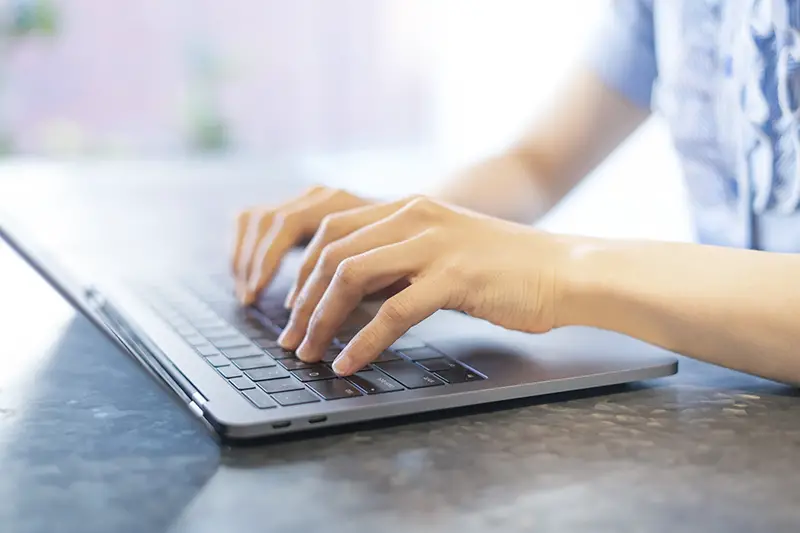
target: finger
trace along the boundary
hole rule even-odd
[[[242,246],[241,258],[239,262],[238,280],[242,286],[246,288],[249,279],[252,275],[255,264],[255,258],[261,242],[269,232],[272,226],[273,218],[276,214],[293,212],[314,201],[328,190],[323,187],[313,187],[301,195],[275,208],[263,208],[256,211],[252,211]]]
[[[242,250],[252,214],[252,210],[243,210],[238,215],[236,221],[236,232],[234,238],[234,245],[232,259],[232,272],[235,277],[239,276],[240,265],[242,257]]]
[[[342,238],[363,227],[388,217],[406,205],[412,199],[408,198],[395,202],[376,205],[371,205],[337,214],[330,215],[325,218],[307,248],[294,285],[287,297],[286,308],[292,308],[298,295],[302,290],[306,282],[317,264],[324,249],[327,245]]]
[[[351,375],[372,361],[411,328],[444,307],[448,300],[448,286],[446,280],[422,277],[405,289],[383,303],[375,317],[355,336],[334,361],[332,367],[337,374],[343,376]]]
[[[296,349],[305,335],[307,324],[329,285],[340,267],[341,263],[349,258],[377,248],[406,240],[412,231],[409,225],[400,223],[398,213],[371,225],[363,227],[340,240],[327,246],[322,253],[312,273],[296,298],[289,322],[280,339],[282,346],[287,349]]]
[[[308,196],[305,200],[297,203],[291,209],[283,210],[275,215],[272,225],[267,233],[263,236],[253,257],[253,265],[248,282],[245,303],[250,304],[272,279],[277,271],[283,258],[290,249],[313,233],[327,214],[351,208],[362,200],[346,193],[331,189],[326,189]]]
[[[304,337],[297,351],[298,357],[306,361],[316,361],[322,358],[342,324],[366,295],[396,282],[401,279],[410,278],[424,269],[428,261],[426,256],[424,239],[416,238],[411,240],[381,247],[348,259],[341,263],[335,275],[308,319],[304,316],[297,321],[295,332],[305,332],[298,335]]]

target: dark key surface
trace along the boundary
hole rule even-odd
[[[386,363],[379,363],[374,365],[395,379],[408,388],[420,388],[443,385],[442,381],[418,366],[412,363],[405,361],[394,361]]]
[[[336,377],[335,373],[328,367],[319,364],[309,368],[297,370],[293,372],[293,375],[304,382],[326,379],[330,379]]]
[[[217,368],[217,371],[226,378],[230,379],[242,376],[242,372],[237,368],[233,366],[225,366]]]
[[[454,369],[463,368],[455,362],[444,358],[437,358],[435,359],[431,359],[419,361],[418,365],[419,364],[424,368],[432,372],[437,372]]]
[[[384,351],[372,362],[386,362],[398,360],[402,359],[398,354],[391,351]]]
[[[315,365],[307,363],[296,358],[286,358],[278,360],[278,361],[282,366],[288,370],[296,370],[309,368]]]
[[[266,355],[259,355],[259,356],[239,358],[232,361],[239,369],[244,370],[272,367],[276,365],[275,361]]]
[[[270,321],[274,326],[281,330],[286,327],[287,323],[288,325],[289,317],[287,316],[283,317],[271,318]]]
[[[304,389],[302,390],[298,390],[287,392],[278,393],[271,395],[272,398],[283,406],[287,406],[308,403],[320,401],[319,398],[312,393]]]
[[[211,355],[213,356],[206,357],[206,361],[210,364],[215,367],[220,367],[227,366],[231,363],[227,358],[221,355]]]
[[[322,360],[323,362],[332,363],[341,352],[341,350],[336,348],[332,348],[327,350]]]
[[[278,347],[277,338],[278,335],[271,332],[261,331],[259,336],[254,338],[253,341],[255,344],[263,348],[268,349]]]
[[[228,381],[238,389],[242,391],[255,388],[255,384],[251,380],[244,376],[236,378],[231,379]]]
[[[425,343],[419,339],[410,334],[406,334],[393,343],[390,347],[391,350],[397,350],[401,351],[425,347]]]
[[[286,378],[281,378],[258,382],[258,385],[266,392],[271,394],[276,393],[304,389],[304,385],[295,379],[290,377],[284,377]]]
[[[400,352],[405,356],[412,360],[417,361],[428,359],[439,358],[443,357],[443,354],[429,347],[425,347],[423,348],[401,350]]]
[[[287,377],[289,376],[288,372],[281,368],[276,366],[268,368],[258,368],[246,370],[245,373],[248,377],[254,381],[261,381]]]
[[[483,380],[483,377],[468,369],[459,366],[454,369],[444,370],[436,372],[437,375],[452,384],[456,383],[460,383]]]
[[[357,387],[344,379],[337,378],[333,379],[315,381],[308,383],[308,387],[312,389],[325,399],[330,400],[361,396],[362,394]]]
[[[287,358],[292,359],[296,358],[295,353],[284,349],[279,347],[270,348],[265,350],[272,358],[277,360],[281,359],[285,359]]]
[[[219,350],[213,346],[209,344],[205,344],[203,345],[194,347],[195,349],[200,355],[205,357],[220,354]]]
[[[211,339],[212,343],[219,349],[227,349],[239,347],[244,347],[251,346],[252,342],[247,338],[241,335],[237,335],[220,339]]]
[[[371,370],[359,372],[349,377],[348,379],[366,393],[370,395],[405,390],[397,381],[378,371]]]
[[[233,359],[256,356],[260,355],[264,355],[264,350],[252,344],[248,346],[237,347],[233,348],[223,349],[223,352],[228,358]]]
[[[245,396],[257,407],[263,409],[277,407],[276,403],[265,392],[258,388],[251,389],[242,391]]]

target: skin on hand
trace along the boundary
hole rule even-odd
[[[323,215],[321,198],[333,199],[337,193],[322,193],[315,190],[305,196],[313,200],[290,202],[292,213],[310,212],[308,219],[323,221],[307,248],[295,288],[286,303],[292,308],[291,318],[279,341],[284,348],[297,351],[297,356],[308,363],[321,360],[343,322],[366,296],[390,287],[402,288],[383,303],[375,317],[348,344],[334,363],[334,370],[341,375],[352,374],[374,359],[409,329],[440,309],[456,309],[507,328],[530,332],[546,332],[555,325],[559,262],[568,255],[566,245],[561,239],[518,224],[489,217],[420,197],[382,204],[368,204]],[[303,234],[298,223],[291,227],[292,233],[284,237],[285,225],[277,231],[268,230],[264,235],[276,242],[274,251],[267,245],[257,261],[249,262],[251,287],[262,287],[277,268],[274,262],[288,250],[287,244]]]

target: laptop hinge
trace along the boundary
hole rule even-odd
[[[86,287],[84,294],[86,300],[102,321],[104,326],[123,347],[149,370],[167,383],[190,407],[197,415],[202,416],[202,406],[208,401],[174,365],[158,350],[148,341],[146,336],[138,333],[135,328],[95,287]]]

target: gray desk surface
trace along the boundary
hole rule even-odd
[[[800,518],[800,396],[795,389],[684,359],[678,376],[591,395],[570,395],[507,409],[274,444],[248,449],[222,449],[174,399],[4,247],[0,247],[0,329],[2,336],[0,380],[0,532],[26,532],[303,531],[497,531],[613,532],[706,532],[799,531]],[[14,203],[49,212],[53,221],[65,213],[53,207],[65,201],[57,180],[13,185],[0,181],[0,187]],[[111,192],[94,183],[98,197]]]

